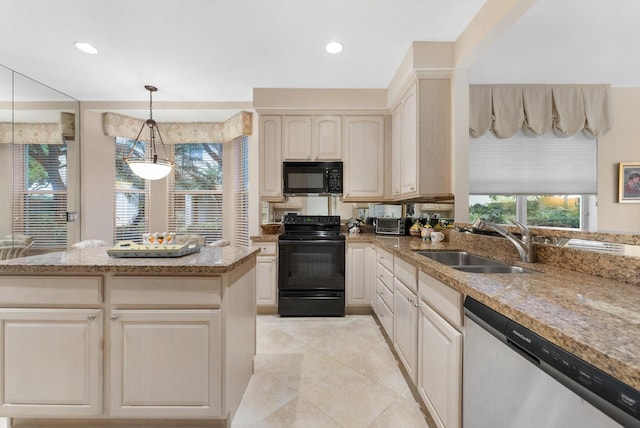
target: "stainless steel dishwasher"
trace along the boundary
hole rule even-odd
[[[463,428],[577,428],[640,427],[640,392],[614,378],[468,296],[464,304],[465,309],[463,379]]]

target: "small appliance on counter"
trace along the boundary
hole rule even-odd
[[[401,236],[408,235],[410,234],[409,230],[413,223],[410,218],[393,218],[381,217],[374,220],[374,229],[376,234],[398,235]]]

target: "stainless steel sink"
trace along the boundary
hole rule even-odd
[[[516,266],[512,266],[504,263],[487,258],[478,256],[462,251],[436,251],[420,250],[415,253],[451,267],[457,270],[474,273],[533,273],[533,271]]]
[[[506,265],[500,266],[475,266],[471,265],[463,266],[451,266],[455,269],[461,271],[473,273],[520,273],[518,274],[527,273],[532,273],[534,272],[521,267],[508,265],[504,264]]]
[[[417,253],[440,263],[450,266],[483,265],[481,266],[503,266],[504,264],[500,262],[486,258],[474,255],[461,251],[417,251]]]

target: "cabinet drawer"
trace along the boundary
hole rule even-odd
[[[463,294],[455,290],[423,272],[419,272],[419,292],[420,298],[454,326],[461,330],[463,323],[463,312],[462,308]]]
[[[41,304],[52,305],[60,304],[69,305],[96,305],[102,303],[103,299],[102,286],[103,277],[99,276],[0,276],[0,305],[37,305]]]
[[[377,293],[389,307],[389,308],[393,308],[393,303],[394,295],[393,291],[386,286],[378,279],[377,278],[376,283]]]
[[[379,296],[377,296],[376,301],[376,313],[380,322],[388,336],[389,336],[393,342],[393,313],[389,307],[385,303],[383,299]]]
[[[394,273],[395,277],[399,280],[408,288],[412,291],[417,294],[417,268],[409,263],[395,256],[394,263]]]
[[[269,255],[276,255],[277,247],[277,243],[273,242],[256,242],[258,243],[254,243],[253,247],[256,248],[260,248],[261,252],[259,254],[260,256]]]
[[[376,260],[390,271],[393,271],[394,259],[394,258],[393,254],[383,249],[378,247],[376,250]]]
[[[140,306],[147,305],[179,307],[177,306],[200,307],[219,307],[221,303],[221,279],[217,277],[185,277],[179,276],[171,277],[163,276],[159,277],[149,276],[117,276],[110,279],[110,296],[112,305]]]
[[[393,276],[392,272],[379,263],[376,263],[376,277],[388,288],[392,290],[393,288]]]

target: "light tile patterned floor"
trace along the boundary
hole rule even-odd
[[[369,315],[352,315],[341,318],[283,318],[273,315],[259,315],[257,323],[257,349],[255,371],[233,422],[232,428],[292,428],[296,427],[313,428],[383,428],[390,427],[417,428],[428,427],[425,417],[413,396],[375,320]]]

